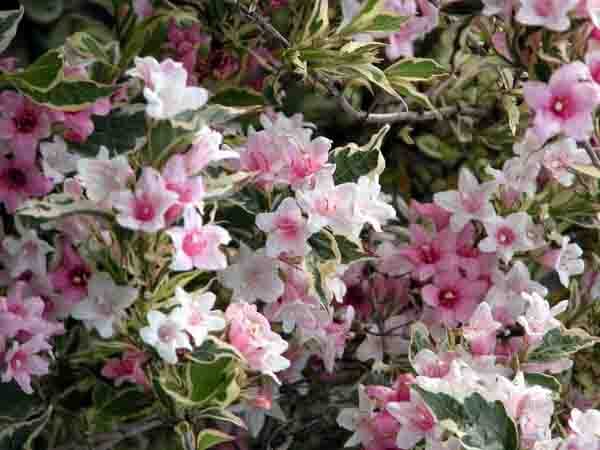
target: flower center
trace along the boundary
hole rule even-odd
[[[76,287],[87,287],[87,281],[91,274],[89,270],[82,266],[78,266],[74,268],[69,272],[69,279],[72,285]]]
[[[296,221],[290,218],[285,217],[277,220],[277,227],[280,232],[286,237],[291,239],[296,235],[298,231],[298,227]]]
[[[13,119],[15,127],[19,132],[23,134],[27,134],[31,133],[36,128],[37,124],[37,117],[34,111],[28,110],[24,110],[23,112]]]
[[[160,326],[158,331],[158,335],[159,339],[163,342],[168,343],[176,339],[176,331],[172,324],[171,323],[167,323]]]
[[[194,230],[185,235],[183,240],[182,247],[183,251],[189,256],[193,256],[197,255],[201,253],[206,249],[207,245],[207,241],[200,230]]]
[[[424,405],[420,405],[416,407],[415,416],[411,420],[412,424],[418,429],[423,432],[426,432],[432,429],[435,423],[434,418]]]
[[[203,320],[203,315],[200,311],[194,310],[190,315],[188,320],[188,324],[191,326],[197,326],[201,324]]]
[[[440,306],[447,308],[451,308],[455,306],[459,299],[458,293],[455,289],[450,288],[446,289],[442,289],[438,296]]]
[[[432,246],[428,244],[423,244],[418,248],[420,258],[424,263],[429,264],[433,264],[440,260],[440,253]]]
[[[551,107],[553,113],[563,119],[567,119],[573,115],[570,99],[563,97],[557,97],[552,100]]]
[[[137,220],[145,222],[153,220],[155,216],[155,209],[153,205],[150,201],[144,200],[138,200],[135,205],[134,215]]]
[[[516,237],[512,229],[511,229],[507,227],[502,227],[497,231],[496,236],[497,241],[500,245],[507,246],[511,245],[515,240]]]
[[[16,190],[23,189],[27,184],[27,178],[26,174],[23,170],[16,168],[7,168],[4,172],[2,177],[5,181],[9,189]]]
[[[19,350],[14,355],[10,362],[11,368],[15,371],[17,371],[24,367],[27,361],[27,356],[24,352]]]

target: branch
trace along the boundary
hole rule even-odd
[[[596,168],[600,168],[600,159],[596,151],[588,141],[582,141],[581,144],[584,148],[589,156],[593,164]]]

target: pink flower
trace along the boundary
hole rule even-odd
[[[463,327],[463,336],[469,343],[472,354],[483,355],[493,354],[496,343],[496,331],[502,327],[501,323],[494,320],[491,309],[489,304],[484,302],[480,304],[471,317],[468,324]]]
[[[386,8],[398,14],[409,18],[405,23],[401,25],[400,31],[392,34],[389,39],[389,44],[386,50],[387,57],[391,60],[395,60],[402,56],[408,57],[413,56],[413,43],[417,40],[434,29],[438,23],[439,10],[434,4],[427,0],[387,0],[386,4]]]
[[[230,304],[225,313],[225,317],[230,324],[228,334],[229,341],[245,358],[250,368],[255,371],[269,375],[276,379],[275,373],[287,369],[290,365],[290,361],[281,355],[288,349],[288,343],[277,334],[273,332],[267,319],[257,311],[256,305],[252,305],[245,303]]]
[[[532,221],[531,217],[525,212],[518,212],[505,217],[495,216],[483,222],[488,236],[479,243],[479,249],[484,252],[496,252],[507,264],[512,258],[514,253],[529,250],[533,248],[533,244],[529,238],[527,233]]]
[[[448,271],[435,275],[433,284],[429,284],[422,288],[421,292],[424,302],[433,309],[432,314],[433,318],[441,322],[450,327],[454,327],[461,323],[465,323],[471,316],[484,295],[487,288],[487,283],[480,280],[470,280],[460,277],[457,271]]]
[[[420,441],[424,439],[436,441],[441,438],[442,431],[435,416],[417,392],[411,390],[410,401],[406,402],[390,402],[386,407],[387,411],[399,422],[401,426],[396,439],[396,446],[403,449],[411,449]]]
[[[585,62],[588,67],[593,80],[598,84],[600,84],[600,50],[589,51],[585,56]]]
[[[72,245],[66,240],[62,240],[61,247],[61,255],[59,263],[50,273],[50,278],[54,289],[60,292],[62,300],[67,308],[78,302],[87,296],[88,292],[88,281],[92,274],[91,269],[84,259],[80,256]]]
[[[277,182],[281,182],[281,173],[285,164],[285,156],[287,153],[287,140],[264,130],[257,132],[250,132],[245,146],[241,148],[240,157],[240,165],[242,170],[249,172],[256,172],[256,181],[262,186],[269,188]]]
[[[413,199],[410,203],[410,211],[413,212],[417,216],[421,218],[430,220],[435,226],[436,230],[440,231],[448,226],[452,214],[443,208],[434,203],[421,203]]]
[[[111,111],[111,103],[109,98],[98,99],[93,105],[83,110],[71,112],[54,111],[53,114],[56,121],[63,122],[65,129],[64,135],[65,139],[72,142],[81,143],[86,141],[89,136],[94,132],[94,123],[92,120],[92,115],[106,116]]]
[[[229,233],[222,227],[214,225],[203,225],[201,217],[195,209],[187,208],[184,212],[184,227],[175,227],[166,231],[171,238],[176,252],[171,266],[171,270],[186,271],[195,268],[203,270],[221,270],[227,268],[227,258],[220,248],[221,245],[227,245],[231,240]]]
[[[134,173],[126,157],[122,155],[111,159],[110,160],[109,151],[106,147],[102,146],[97,156],[93,158],[85,158],[79,159],[77,164],[78,178],[85,189],[87,197],[94,202],[103,204],[110,201],[111,197],[118,192],[126,189],[129,179],[133,177]]]
[[[22,229],[21,238],[17,239],[11,236],[7,237],[1,242],[9,258],[8,268],[12,277],[17,277],[26,272],[30,271],[41,276],[45,276],[47,272],[47,256],[53,249],[47,242],[39,238],[35,229]]]
[[[570,24],[568,13],[576,7],[578,0],[521,0],[521,5],[519,10],[516,15],[516,20],[523,24],[533,26],[542,26],[554,31],[565,31],[569,28]]]
[[[38,353],[50,350],[51,346],[47,343],[41,335],[36,335],[23,344],[14,341],[4,356],[5,369],[2,375],[2,382],[8,382],[14,379],[23,391],[28,394],[32,394],[33,390],[31,386],[31,376],[42,376],[49,372],[49,364],[47,360],[41,357]]]
[[[482,14],[487,16],[498,15],[502,15],[507,18],[512,16],[512,13],[514,0],[483,0],[484,8]]]
[[[558,69],[552,76],[548,84],[537,81],[526,82],[523,89],[524,97],[528,105],[535,113],[533,127],[540,140],[544,141],[562,132],[568,136],[578,140],[586,140],[593,131],[592,113],[600,101],[599,91],[593,82],[588,68],[581,62],[573,62]]]
[[[171,223],[177,219],[186,206],[195,206],[201,209],[203,205],[202,200],[205,192],[203,179],[201,175],[192,176],[188,176],[185,159],[184,155],[176,154],[169,159],[165,165],[162,174],[165,184],[167,190],[178,194],[178,202],[167,210],[165,218],[167,222]]]
[[[467,223],[472,220],[476,220],[483,221],[494,216],[495,212],[494,208],[490,202],[490,197],[496,190],[497,186],[495,182],[486,182],[480,184],[470,170],[464,167],[460,170],[458,185],[458,191],[447,191],[434,194],[434,202],[441,207],[453,214],[450,220],[451,229],[455,232],[460,232]]]
[[[0,155],[0,200],[4,205],[8,213],[12,214],[25,201],[33,197],[40,197],[50,192],[53,186],[52,182],[43,175],[34,161],[17,157],[10,158]]]
[[[133,0],[133,7],[134,11],[138,18],[138,22],[141,19],[145,19],[152,16],[154,11],[152,4],[150,0]]]
[[[148,355],[140,351],[126,351],[121,358],[112,358],[107,360],[101,371],[102,376],[114,380],[115,386],[119,387],[125,382],[146,386],[150,386],[142,367],[144,363],[148,360]]]
[[[155,169],[146,166],[142,171],[142,174],[136,185],[134,194],[130,191],[121,191],[113,195],[112,199],[114,208],[118,210],[117,221],[120,225],[126,228],[148,232],[155,232],[164,228],[166,224],[164,215],[170,207],[171,208],[177,199],[177,194],[167,189],[165,181]]]
[[[546,146],[544,150],[543,165],[551,176],[562,185],[568,187],[572,185],[575,179],[575,175],[571,171],[573,165],[582,165],[591,164],[591,160],[587,153],[583,148],[579,148],[574,140],[569,138],[565,138],[552,143]]]
[[[422,349],[415,356],[412,363],[415,370],[418,375],[433,378],[444,378],[450,371],[451,363],[457,358],[457,354],[452,352],[446,352],[437,354],[428,349]]]
[[[548,250],[539,260],[546,267],[555,270],[559,276],[560,281],[562,285],[568,288],[570,276],[579,275],[584,272],[585,266],[583,259],[581,257],[583,253],[582,249],[577,244],[571,243],[569,236],[563,236],[561,242],[561,248]]]
[[[2,113],[0,120],[0,138],[7,140],[18,157],[25,160],[31,161],[35,160],[37,146],[40,140],[50,136],[50,118],[46,109],[35,104],[30,100],[22,95],[12,91],[5,91],[0,94],[0,109]]]
[[[288,157],[287,172],[286,177],[291,185],[296,187],[301,185],[316,173],[327,163],[331,146],[331,141],[323,137],[319,137],[311,141],[299,142],[295,142],[289,148]]]
[[[223,134],[204,126],[196,135],[189,151],[184,155],[186,170],[189,176],[198,174],[202,170],[206,168],[210,163],[226,159],[239,159],[239,154],[234,151],[221,149],[223,138]]]
[[[568,306],[568,301],[566,300],[560,302],[551,308],[548,301],[542,298],[539,294],[535,293],[530,294],[522,293],[523,297],[528,303],[526,313],[518,318],[517,322],[523,326],[527,335],[528,340],[530,344],[535,344],[541,342],[545,334],[551,330],[562,326],[561,322],[554,317],[565,311]]]
[[[296,202],[293,198],[285,198],[274,213],[261,213],[256,216],[256,226],[267,234],[266,251],[267,256],[276,257],[283,253],[295,256],[303,256],[308,252],[309,248],[307,241],[311,233],[308,229],[306,219],[302,216],[302,212]]]
[[[168,315],[156,310],[152,310],[147,313],[148,326],[144,327],[139,330],[140,336],[144,342],[154,348],[162,359],[169,364],[176,364],[178,360],[177,350],[181,349],[192,350],[190,339],[184,328],[183,318],[172,312]]]

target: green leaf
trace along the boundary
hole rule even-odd
[[[386,0],[368,0],[363,3],[359,12],[354,16],[350,22],[338,29],[338,33],[342,35],[352,35],[357,33],[370,32],[393,32],[398,31],[399,27],[407,20],[407,17],[400,16],[389,11],[386,7]]]
[[[14,85],[18,89],[26,93],[31,92],[37,92],[46,93],[60,82],[62,78],[64,62],[62,52],[57,49],[48,52],[39,57],[36,61],[23,70],[18,72],[4,74],[3,78]]]
[[[4,52],[8,47],[17,33],[18,26],[23,16],[24,10],[23,5],[17,10],[0,11],[0,53]]]
[[[519,447],[519,441],[516,426],[514,422],[508,415],[503,405],[500,401],[490,402],[486,401],[480,394],[475,393],[465,399],[464,408],[467,423],[465,436],[462,437],[461,442],[468,450],[474,449],[483,450],[517,450]]]
[[[14,382],[0,383],[0,397],[2,400],[0,403],[0,422],[7,420],[11,420],[15,421],[27,419],[31,415],[38,410],[41,405],[39,398],[35,395],[24,393],[17,384]]]
[[[337,255],[339,254],[339,249],[337,249],[337,244],[335,240],[331,234],[325,230],[322,230],[317,233],[315,233],[309,237],[308,242],[311,247],[320,258],[326,260],[333,259],[337,259]]]
[[[329,4],[328,0],[314,0],[312,8],[309,15],[304,23],[305,23],[303,34],[301,40],[302,43],[306,43],[319,38],[324,37],[329,29],[329,15],[328,17]]]
[[[181,145],[185,142],[190,144],[194,134],[188,130],[176,126],[173,122],[166,120],[162,120],[156,123],[150,131],[147,145],[143,152],[143,158],[146,163],[158,167],[171,156],[171,151],[177,146]]]
[[[600,179],[600,169],[592,165],[587,165],[575,164],[570,166],[577,171],[583,174],[591,177],[596,179]]]
[[[101,408],[97,408],[96,415],[103,420],[110,421],[116,420],[120,421],[127,420],[145,415],[152,404],[152,397],[138,388],[134,387],[125,389],[115,389],[110,385],[109,398],[105,399]]]
[[[527,354],[527,362],[532,363],[540,363],[554,361],[569,357],[579,351],[592,346],[598,342],[597,338],[591,336],[581,329],[574,329],[564,330],[560,328],[556,328],[547,332],[544,336],[542,342]]]
[[[343,147],[335,149],[332,156],[332,161],[336,166],[334,178],[336,184],[340,184],[348,182],[355,182],[362,176],[377,176],[383,171],[385,162],[380,151],[383,141],[390,128],[390,125],[385,125],[380,131],[373,136],[367,144],[363,146],[359,146],[353,143]]]
[[[417,354],[421,351],[427,349],[431,350],[432,348],[429,330],[423,322],[418,322],[413,324],[411,328],[411,334],[409,350],[409,358],[410,362],[414,365],[414,359]]]
[[[197,439],[197,450],[206,450],[220,444],[233,441],[235,438],[221,431],[214,429],[206,429],[199,432]]]
[[[370,257],[364,251],[359,243],[354,242],[344,236],[340,235],[334,235],[335,240],[341,257],[341,263],[345,265],[345,264],[349,264],[355,261]]]
[[[85,80],[63,80],[45,92],[38,90],[27,88],[23,85],[15,85],[19,90],[37,103],[52,108],[64,111],[79,111],[93,105],[97,100],[111,96],[117,88],[117,86],[107,85]]]
[[[405,58],[407,59],[402,59],[385,69],[385,73],[388,79],[393,84],[394,80],[415,81],[428,81],[436,77],[447,74],[447,70],[433,59],[421,58]]]
[[[448,395],[443,393],[434,393],[427,391],[422,388],[417,386],[416,389],[439,421],[445,421],[450,420],[459,426],[463,425],[466,419],[466,414],[464,406],[459,401]]]
[[[41,433],[48,422],[53,411],[51,406],[43,413],[37,417],[26,421],[10,423],[0,423],[0,449],[5,450],[33,450],[33,444],[36,437]]]
[[[236,348],[213,336],[208,336],[204,342],[193,350],[187,357],[194,362],[200,364],[212,364],[221,359],[240,359],[242,358]]]
[[[562,390],[562,386],[558,379],[550,375],[542,373],[526,373],[524,376],[525,380],[528,385],[533,385],[540,386],[551,391],[556,399],[560,398],[560,395]]]
[[[224,407],[229,405],[232,401],[236,399],[240,389],[235,381],[234,360],[230,358],[221,358],[212,363],[199,363],[191,362],[189,365],[189,380],[191,384],[190,400],[199,405],[205,405],[210,402]]]
[[[239,107],[260,105],[264,105],[265,101],[264,96],[251,90],[237,87],[232,87],[220,91],[210,98],[210,103],[224,106],[235,107]]]

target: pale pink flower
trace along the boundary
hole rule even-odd
[[[87,197],[91,200],[98,203],[106,202],[113,195],[118,192],[126,189],[128,180],[134,176],[134,173],[128,162],[127,158],[123,155],[110,159],[107,147],[101,147],[98,155],[94,158],[82,158],[77,162],[78,178],[85,189]]]
[[[568,306],[568,301],[566,300],[560,302],[551,308],[548,301],[542,298],[539,294],[535,293],[529,294],[523,292],[523,298],[528,302],[528,306],[524,315],[520,316],[516,321],[524,327],[529,343],[534,344],[541,342],[544,336],[549,331],[562,326],[561,322],[554,317],[565,311]]]
[[[275,302],[284,292],[284,284],[278,274],[279,264],[277,260],[266,256],[262,250],[254,252],[243,244],[241,244],[239,260],[223,271],[219,273],[220,279],[224,286],[233,290],[233,300],[248,302],[252,303],[259,299],[269,303]]]
[[[267,234],[266,251],[266,256],[276,257],[283,253],[293,256],[303,256],[308,252],[309,248],[307,241],[311,233],[308,228],[306,219],[302,216],[302,212],[297,203],[293,198],[285,198],[274,213],[261,213],[256,216],[256,226]]]
[[[10,275],[15,278],[28,271],[41,276],[45,276],[47,272],[47,256],[53,249],[47,242],[39,238],[35,229],[31,228],[26,228],[21,231],[21,237],[18,239],[8,235],[2,242],[2,246],[9,258],[9,262],[7,265]]]
[[[175,255],[171,265],[171,270],[184,271],[195,268],[203,270],[221,270],[227,268],[227,258],[219,246],[229,244],[231,238],[227,230],[219,226],[209,224],[203,225],[202,218],[194,208],[187,208],[184,212],[184,227],[174,227],[167,230],[175,248]]]
[[[52,191],[53,183],[43,175],[34,160],[23,158],[19,154],[12,159],[0,154],[0,202],[3,203],[8,213],[12,214],[27,200],[33,197],[40,197]]]
[[[292,187],[299,187],[325,166],[328,160],[332,142],[328,139],[323,137],[319,137],[313,140],[299,141],[296,139],[290,139],[290,144],[287,156],[288,160],[284,176]]]
[[[61,252],[58,264],[50,273],[50,279],[55,290],[61,293],[61,301],[63,302],[68,314],[73,305],[87,296],[88,292],[88,281],[92,274],[91,268],[71,244],[66,239],[62,239],[60,248]]]
[[[139,351],[125,351],[121,358],[112,358],[107,360],[101,371],[102,376],[113,380],[116,387],[121,386],[124,382],[128,382],[145,386],[150,386],[142,367],[149,357],[146,353]]]
[[[128,191],[120,191],[112,196],[113,207],[119,211],[116,220],[121,226],[126,228],[148,232],[155,232],[164,228],[166,224],[164,215],[167,211],[176,201],[178,197],[174,192],[167,190],[165,181],[155,169],[146,166],[142,171],[141,177],[137,182],[134,192]]]
[[[541,168],[541,164],[538,158],[533,158],[526,156],[520,156],[506,160],[501,171],[488,166],[486,169],[486,173],[493,177],[495,182],[501,189],[501,195],[504,205],[509,207],[513,205],[515,201],[519,200],[524,193],[528,198],[536,194],[538,184],[537,178]]]
[[[46,108],[37,105],[27,98],[17,92],[11,91],[5,91],[0,94],[0,109],[1,113],[0,122],[0,138],[8,141],[12,149],[19,158],[31,162],[35,160],[36,156],[36,151],[39,141],[50,135],[50,118]]]
[[[533,248],[533,244],[528,237],[527,231],[532,221],[531,217],[525,212],[519,212],[508,215],[507,217],[495,216],[483,222],[488,236],[479,243],[479,249],[484,252],[495,252],[507,263],[510,261],[515,253],[529,250]]]
[[[477,355],[484,355],[493,354],[496,343],[496,331],[502,327],[501,323],[494,320],[489,303],[482,302],[475,311],[469,320],[468,324],[463,327],[463,335],[469,344],[471,351]]]
[[[423,219],[428,219],[434,224],[437,231],[440,231],[448,226],[452,214],[434,203],[421,203],[413,199],[410,201],[410,212]],[[410,217],[411,221],[416,221],[416,218]]]
[[[139,332],[142,339],[145,343],[155,348],[161,358],[166,362],[170,364],[176,364],[178,360],[177,353],[177,349],[182,349],[193,350],[189,338],[184,329],[185,325],[180,318],[172,314],[168,315],[156,310],[153,310],[147,313],[148,326],[141,328]]]
[[[251,130],[248,136],[245,146],[240,149],[240,168],[245,171],[250,172],[256,172],[256,180],[259,185],[270,189],[274,184],[282,182],[282,172],[286,164],[285,155],[287,154],[288,140],[284,137],[278,136],[265,130],[256,132]]]
[[[433,283],[425,286],[421,289],[421,294],[425,303],[432,308],[432,314],[433,318],[448,326],[453,327],[461,323],[465,323],[470,318],[486,291],[487,285],[486,281],[476,280],[471,280],[461,277],[457,271],[448,271],[437,274],[433,279]]]
[[[484,221],[496,215],[494,208],[490,202],[491,195],[496,191],[497,187],[496,182],[485,182],[480,184],[470,170],[464,167],[460,171],[457,191],[445,191],[434,194],[434,202],[441,207],[453,214],[450,220],[451,229],[455,232],[460,232],[467,223],[472,220]]]
[[[584,261],[581,257],[583,252],[578,244],[570,243],[570,237],[564,236],[561,241],[561,248],[548,250],[544,254],[539,261],[546,267],[556,271],[563,286],[569,287],[569,280],[571,276],[583,274],[585,267]]]
[[[516,15],[516,20],[523,24],[531,26],[542,26],[553,31],[565,31],[570,27],[569,12],[574,9],[577,4],[578,0],[521,0],[519,9]]]
[[[226,309],[225,316],[229,324],[228,338],[230,343],[243,355],[252,370],[272,376],[277,381],[275,373],[287,369],[290,365],[290,361],[281,355],[288,349],[288,344],[277,333],[273,332],[267,319],[257,311],[256,305],[252,305],[245,303],[233,303]]]
[[[168,191],[174,192],[178,196],[176,204],[172,206],[167,210],[165,219],[170,223],[176,220],[186,206],[196,207],[202,209],[203,206],[202,199],[205,193],[203,177],[199,175],[189,176],[186,167],[186,161],[184,155],[176,154],[169,159],[165,165],[162,172],[162,176],[165,182],[165,186]]]
[[[591,160],[586,151],[582,148],[578,147],[574,139],[566,138],[552,143],[548,145],[544,148],[543,165],[551,176],[553,178],[562,185],[568,187],[572,185],[576,176],[572,173],[572,165],[584,165],[591,164]]]
[[[484,8],[482,11],[482,14],[488,16],[497,15],[501,15],[508,18],[512,16],[512,12],[514,5],[514,0],[483,0]]]
[[[589,52],[585,56],[585,62],[589,69],[592,79],[597,83],[595,84],[600,84],[600,50],[594,50]]]
[[[581,450],[593,448],[597,448],[600,444],[600,438],[597,433],[600,428],[600,411],[593,409],[589,409],[583,412],[575,407],[571,412],[571,413],[568,423],[572,436],[578,438],[578,443],[587,445],[572,446],[577,450]],[[573,447],[568,447],[569,450]]]
[[[374,415],[375,404],[374,400],[369,397],[365,388],[362,384],[358,386],[358,397],[359,401],[358,408],[343,408],[340,412],[337,418],[337,424],[341,427],[354,433],[345,444],[345,447],[353,447],[358,445],[369,446],[374,439],[374,435],[371,424],[371,421]]]
[[[171,314],[175,321],[183,324],[183,329],[191,335],[194,341],[194,346],[199,346],[203,343],[210,332],[219,331],[223,330],[226,326],[226,322],[221,311],[212,311],[216,300],[216,295],[210,292],[198,293],[187,293],[182,287],[177,287],[175,291],[175,301],[178,305]]]
[[[5,352],[4,357],[5,369],[1,378],[3,382],[9,382],[13,379],[25,393],[32,394],[33,390],[31,386],[31,377],[44,375],[49,373],[49,362],[38,354],[50,350],[51,346],[47,343],[41,335],[36,335],[23,344],[13,340],[12,346]]]
[[[151,117],[158,120],[174,118],[177,114],[190,110],[197,110],[206,104],[209,94],[207,90],[197,87],[187,86],[188,74],[182,64],[169,58],[159,63],[152,57],[146,57],[142,58],[136,57],[135,62],[136,67],[128,71],[129,75],[143,80],[145,84],[143,93],[147,102],[146,113]]]
[[[96,272],[90,278],[88,284],[88,292],[86,297],[74,306],[71,312],[72,317],[83,322],[87,329],[96,329],[99,335],[105,339],[114,336],[116,327],[121,319],[125,316],[125,310],[137,299],[138,291],[136,288],[129,286],[121,286],[117,285],[109,274],[104,272]]]
[[[412,364],[414,369],[418,375],[433,378],[443,378],[449,374],[452,361],[453,361],[459,356],[455,353],[451,352],[445,352],[437,354],[428,349],[422,349],[414,357]]]
[[[439,425],[437,419],[434,414],[416,391],[411,391],[410,396],[410,401],[406,402],[391,402],[386,405],[387,410],[401,425],[396,440],[396,446],[403,449],[410,449],[423,439],[434,441],[440,440],[442,433],[442,429]]]
[[[134,11],[138,18],[138,21],[151,17],[153,15],[154,11],[151,0],[133,0],[133,7]]]
[[[104,116],[108,115],[112,107],[109,97],[95,100],[94,104],[83,110],[71,112],[53,111],[53,116],[56,121],[62,122],[65,129],[64,134],[64,138],[69,141],[79,143],[85,142],[89,136],[93,133],[95,125],[92,119],[92,115]]]
[[[77,154],[69,152],[65,141],[59,135],[55,135],[53,142],[42,142],[40,145],[40,151],[42,158],[42,167],[45,176],[51,180],[55,185],[63,182],[66,174],[74,173],[77,169],[77,163],[80,157]]]
[[[387,9],[405,17],[410,17],[407,21],[400,26],[400,30],[390,35],[389,40],[389,44],[386,50],[386,54],[389,59],[394,60],[402,56],[408,57],[413,56],[413,45],[416,40],[423,37],[437,26],[439,17],[439,10],[434,4],[427,0],[387,0],[385,4]]]
[[[384,201],[379,182],[366,176],[361,176],[355,185],[355,190],[353,210],[353,215],[355,223],[355,229],[353,235],[357,237],[365,223],[369,224],[375,231],[382,232],[382,225],[384,225],[390,220],[396,218],[396,213],[394,207]]]
[[[196,135],[189,151],[184,155],[185,159],[185,164],[188,175],[195,175],[212,163],[226,159],[240,159],[239,153],[221,148],[223,139],[223,135],[217,131],[211,129],[207,127],[203,127]]]
[[[592,114],[600,100],[599,90],[596,86],[586,65],[581,62],[574,62],[564,65],[555,71],[547,84],[539,81],[531,81],[524,84],[523,92],[525,100],[535,114],[533,128],[540,140],[544,141],[562,132],[568,136],[578,140],[586,140],[593,130]]]

